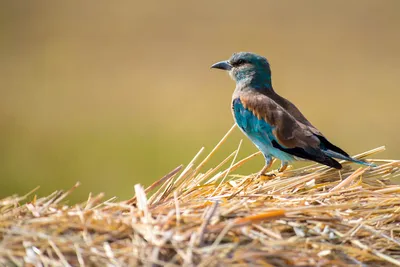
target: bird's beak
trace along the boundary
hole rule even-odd
[[[227,61],[220,61],[222,62],[218,62],[212,65],[211,68],[222,69],[222,70],[226,70],[228,71],[232,69],[232,65]]]

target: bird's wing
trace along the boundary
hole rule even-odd
[[[331,150],[335,152],[343,155],[347,157],[349,156],[345,151],[329,142],[319,130],[310,123],[296,106],[288,100],[277,94],[273,91],[271,93],[267,95],[267,96],[273,100],[291,115],[299,122],[307,126],[310,131],[319,139],[321,143],[321,147],[325,148],[323,149]]]
[[[306,125],[316,134],[322,135],[323,134],[310,123],[296,106],[288,100],[272,91],[267,96],[273,100],[291,115],[298,121]]]
[[[341,165],[336,161],[323,153],[320,147],[321,142],[320,140],[309,126],[299,121],[281,106],[272,99],[263,94],[243,93],[235,101],[239,101],[244,108],[250,111],[255,117],[268,123],[273,128],[272,133],[274,139],[270,141],[274,147],[289,154],[302,158],[315,161],[335,168],[341,168]]]

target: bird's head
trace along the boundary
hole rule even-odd
[[[269,63],[266,58],[253,53],[247,52],[240,52],[238,53],[234,53],[229,60],[219,62],[212,65],[211,68],[221,69],[224,70],[229,71],[230,76],[238,83],[247,83],[253,86],[258,87],[271,87],[271,74],[270,67]]]

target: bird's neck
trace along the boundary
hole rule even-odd
[[[267,93],[268,92],[273,91],[271,79],[271,75],[258,75],[254,72],[253,75],[247,75],[243,76],[237,75],[235,81],[236,79],[237,88],[252,88],[257,90],[258,91]]]

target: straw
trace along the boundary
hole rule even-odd
[[[116,202],[114,198],[104,199],[104,194],[90,195],[85,202],[70,206],[66,204],[66,200],[80,184],[78,183],[65,192],[57,191],[45,197],[31,196],[36,189],[21,197],[11,196],[0,200],[0,266],[215,266],[400,266],[400,185],[393,184],[393,177],[400,175],[400,164],[399,160],[367,159],[378,167],[362,167],[346,163],[340,172],[317,164],[276,174],[275,178],[265,179],[254,174],[246,175],[232,174],[241,166],[255,157],[259,152],[239,158],[240,143],[235,151],[225,156],[224,160],[202,173],[205,165],[209,160],[227,140],[234,128],[233,126],[211,152],[196,164],[204,149],[202,148],[186,167],[179,166],[145,189],[142,185],[134,185],[135,195],[126,201]],[[355,156],[364,159],[384,150],[383,146]]]

